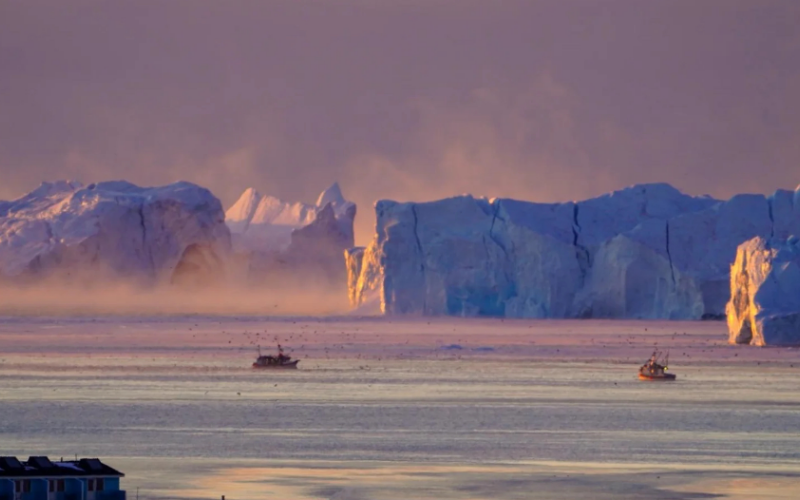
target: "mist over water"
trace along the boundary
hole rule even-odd
[[[154,286],[141,286],[116,282],[101,282],[87,285],[45,282],[23,286],[0,286],[0,315],[44,316],[149,315],[198,314],[213,315],[257,315],[274,316],[289,315],[320,316],[345,314],[350,310],[346,290],[332,287],[309,287],[295,286],[291,283],[257,286],[229,284],[221,284],[217,286],[190,288],[166,285]]]

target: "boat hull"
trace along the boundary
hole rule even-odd
[[[267,365],[261,365],[257,363],[253,363],[252,367],[255,369],[274,369],[278,370],[287,369],[296,369],[299,362],[299,360],[296,360],[281,364]]]
[[[672,381],[676,380],[676,375],[672,374],[665,374],[661,376],[652,376],[640,374],[638,376],[640,380],[649,381]]]

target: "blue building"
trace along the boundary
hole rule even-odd
[[[120,489],[120,479],[124,474],[94,458],[86,458],[73,461],[52,461],[43,456],[30,457],[26,462],[22,462],[15,457],[3,456],[0,460],[0,500],[126,500],[126,492]]]

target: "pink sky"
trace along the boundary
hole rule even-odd
[[[208,186],[229,206],[246,186],[289,199],[309,200],[335,179],[361,207],[357,230],[362,243],[372,229],[371,203],[378,198],[421,200],[463,193],[553,201],[587,197],[638,182],[666,181],[687,192],[723,197],[744,191],[768,193],[779,187],[794,189],[800,179],[800,3],[795,0],[482,0],[431,0],[117,1],[54,1],[0,2],[0,198],[13,198],[47,180],[70,177],[86,181],[121,178],[148,185],[185,179]]]

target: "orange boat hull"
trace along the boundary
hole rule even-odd
[[[650,376],[639,374],[639,379],[646,381],[672,381],[676,380],[676,375],[672,374],[666,374],[662,376]]]

